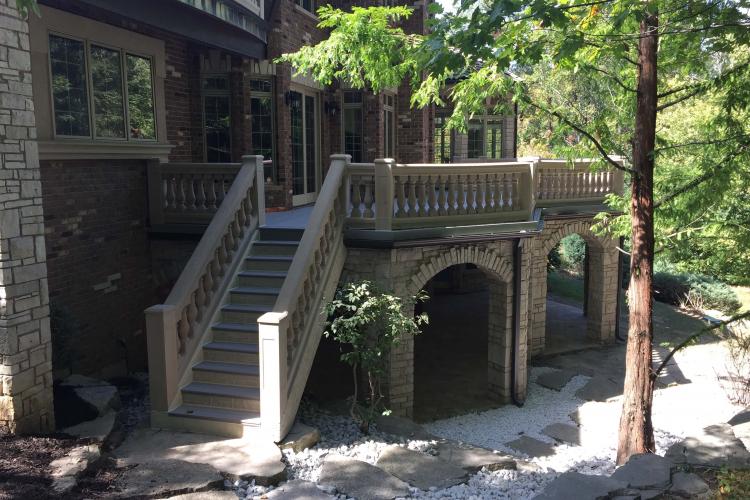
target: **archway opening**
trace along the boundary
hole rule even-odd
[[[424,288],[431,298],[417,309],[428,313],[429,323],[414,340],[414,420],[429,421],[444,418],[474,410],[482,410],[500,406],[503,402],[507,368],[502,351],[506,346],[497,336],[508,334],[510,322],[507,305],[509,301],[507,285],[489,273],[471,264],[461,264],[448,267],[430,279]]]
[[[591,253],[591,245],[582,236],[574,233],[563,238],[547,255],[547,281],[545,339],[545,354],[555,354],[577,350],[598,345],[591,335],[590,317],[588,307],[590,300],[592,278],[601,280],[601,276],[592,276]]]

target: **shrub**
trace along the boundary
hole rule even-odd
[[[351,410],[352,417],[359,425],[362,432],[368,433],[370,424],[377,415],[388,411],[383,407],[381,387],[388,363],[388,352],[406,336],[419,334],[420,326],[428,322],[427,314],[422,313],[415,316],[405,313],[413,304],[428,299],[424,291],[405,301],[398,297],[379,290],[371,281],[361,281],[346,284],[337,289],[334,299],[325,306],[328,321],[324,335],[351,348],[341,354],[340,359],[353,367],[354,389]],[[364,405],[359,405],[358,394],[359,369],[367,380],[367,395]]]
[[[727,284],[706,275],[678,271],[671,264],[660,263],[655,266],[654,281],[654,295],[657,300],[677,305],[688,300],[689,295],[696,297],[707,307],[729,313],[736,311],[741,307],[741,303],[735,291]]]
[[[547,260],[547,271],[551,272],[561,268],[562,264],[562,261],[559,250],[559,244],[553,248],[548,255]]]
[[[579,234],[571,234],[561,240],[560,244],[563,263],[568,269],[580,271],[585,260],[586,248],[586,242]]]

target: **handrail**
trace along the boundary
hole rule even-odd
[[[261,424],[264,435],[270,436],[277,441],[283,438],[292,425],[320,337],[325,319],[322,311],[325,300],[331,297],[338,281],[345,257],[345,248],[343,242],[343,228],[345,201],[345,177],[350,155],[332,155],[332,162],[272,312],[265,314],[258,319],[259,326],[261,402]]]
[[[181,376],[189,367],[190,360],[219,305],[224,292],[230,284],[234,274],[258,227],[264,223],[265,211],[262,156],[245,156],[234,181],[164,303],[149,308],[145,311],[146,321],[152,406],[155,411],[168,411],[178,394],[178,384]]]

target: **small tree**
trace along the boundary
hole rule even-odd
[[[325,310],[329,319],[324,335],[332,338],[341,344],[350,346],[351,350],[341,354],[340,359],[352,367],[354,386],[354,393],[350,412],[353,418],[359,425],[362,432],[368,433],[370,424],[377,415],[386,411],[382,403],[382,382],[387,370],[389,352],[406,337],[418,334],[421,326],[428,323],[427,315],[423,313],[413,316],[407,313],[411,306],[427,299],[426,293],[422,292],[405,300],[382,291],[370,281],[359,281],[345,284],[337,290],[334,299],[326,305]],[[359,404],[358,386],[360,369],[368,384],[366,399],[363,405]]]

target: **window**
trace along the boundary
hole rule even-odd
[[[387,158],[394,158],[395,154],[395,96],[392,94],[384,94],[384,156]]]
[[[362,162],[363,154],[363,125],[362,102],[362,93],[359,91],[344,91],[343,96],[343,135],[344,153],[351,155],[353,162]]]
[[[467,156],[470,158],[478,158],[483,156],[483,121],[480,119],[472,119],[469,121],[467,135],[468,135],[467,152]]]
[[[230,115],[231,107],[229,87],[229,77],[225,75],[209,75],[202,78],[203,105],[203,121],[205,148],[205,160],[210,163],[224,163],[231,162],[231,124]]]
[[[485,143],[486,147],[485,155],[487,158],[498,159],[503,158],[502,147],[502,128],[503,122],[502,117],[492,116],[486,118],[486,139]]]
[[[434,141],[434,145],[435,163],[450,163],[452,158],[452,140],[451,131],[446,128],[447,116],[438,114],[435,118]]]
[[[316,178],[318,170],[318,99],[317,94],[309,93],[302,91],[289,91],[289,99],[291,131],[292,175],[293,203],[296,205],[313,202],[316,190]]]
[[[305,10],[315,14],[314,1],[315,0],[296,0],[296,3]]]
[[[273,160],[274,147],[272,84],[271,80],[265,79],[250,79],[250,86],[251,139],[251,150],[253,155],[261,155],[267,160]],[[274,164],[267,164],[264,168],[264,175],[267,180],[273,181],[274,177]]]
[[[152,68],[152,60],[148,57],[132,54],[122,50],[57,35],[49,34],[50,68],[55,135],[63,137],[89,138],[111,140],[156,140]]]

